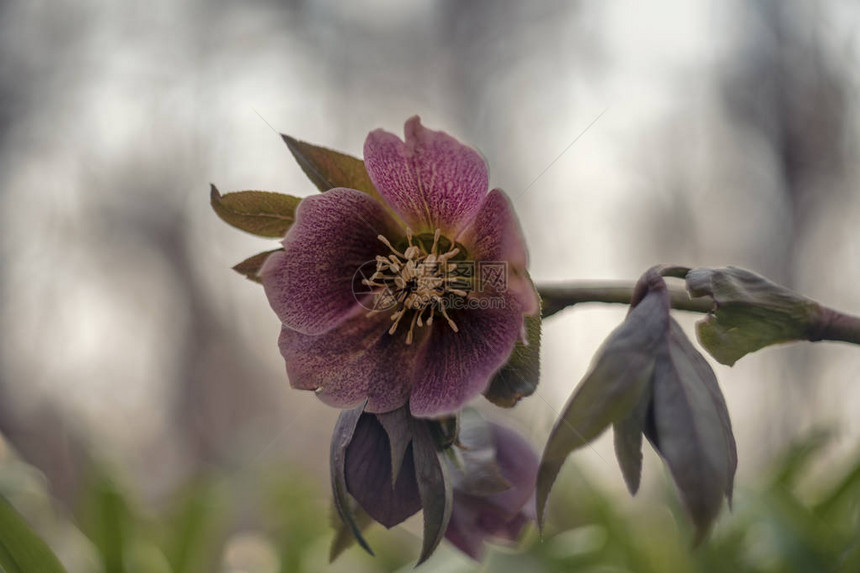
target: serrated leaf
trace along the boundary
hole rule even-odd
[[[715,301],[715,310],[697,324],[697,336],[703,347],[719,362],[730,366],[745,355],[770,345],[798,340],[806,340],[813,337],[812,328],[817,323],[822,311],[818,303],[749,271],[735,267],[715,268],[700,267],[688,272],[686,279],[688,290],[693,297],[709,296]]]
[[[538,524],[542,525],[549,492],[563,464],[570,453],[594,440],[610,425],[627,417],[647,392],[657,350],[664,344],[668,329],[669,300],[665,284],[660,278],[657,286],[651,288],[638,305],[632,309],[623,323],[611,333],[597,354],[590,369],[563,409],[551,432],[544,450],[537,479],[537,502]]]
[[[363,161],[353,156],[298,140],[282,133],[282,138],[303,171],[319,190],[324,192],[333,188],[344,187],[362,191],[382,201],[367,172]]]
[[[351,441],[359,420],[366,404],[350,410],[343,410],[339,416],[334,429],[331,443],[330,460],[331,482],[335,508],[342,521],[346,524],[355,539],[364,550],[373,556],[373,551],[362,535],[362,530],[352,511],[351,500],[347,491],[345,473],[346,451]]]
[[[444,537],[451,515],[453,499],[453,489],[448,475],[446,463],[436,445],[426,420],[412,418],[413,448],[416,475],[423,511],[424,524],[422,550],[416,566],[421,564],[430,557]]]
[[[267,258],[273,253],[284,250],[282,248],[262,252],[246,259],[232,267],[232,269],[250,280],[259,283],[261,283],[259,272]]]
[[[282,238],[294,222],[296,209],[301,200],[300,198],[278,193],[263,191],[240,191],[222,195],[213,184],[210,195],[211,205],[219,217],[229,224],[241,230],[263,237]]]
[[[534,393],[539,383],[540,371],[541,316],[525,316],[525,322],[527,345],[518,340],[507,363],[494,375],[484,395],[489,401],[498,406],[508,408],[515,406],[521,399]]]
[[[701,543],[721,509],[723,495],[730,494],[736,460],[730,426],[726,431],[720,406],[714,398],[711,386],[718,388],[713,372],[675,321],[671,320],[668,343],[660,354],[655,365],[653,384],[653,427],[646,436],[653,432],[656,437],[652,442],[667,465],[679,490],[686,509],[696,529],[694,544]]]
[[[65,570],[57,558],[44,541],[37,535],[4,497],[0,496],[0,571],[7,573],[65,573]]]

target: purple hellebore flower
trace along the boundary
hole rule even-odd
[[[362,413],[345,454],[345,474],[347,490],[373,519],[388,528],[395,526],[422,509],[413,457],[413,446],[411,438],[405,437],[399,444],[406,444],[398,460],[392,460],[392,449],[389,436],[377,415]],[[397,479],[392,478],[396,464]],[[403,411],[387,415],[393,417]],[[401,419],[409,422],[405,415]]]
[[[471,488],[465,492],[456,478],[453,483],[454,491],[452,515],[445,536],[453,544],[475,560],[481,560],[484,553],[484,540],[488,538],[504,541],[516,541],[527,523],[535,520],[534,496],[539,460],[534,450],[526,440],[511,429],[491,423],[490,427],[495,451],[495,460],[500,474],[509,487],[500,491],[481,493]]]
[[[340,408],[352,408],[367,399],[367,413],[387,413],[408,403],[414,417],[439,417],[459,410],[464,403],[485,390],[493,374],[507,361],[518,338],[523,336],[523,316],[538,313],[539,302],[525,271],[528,255],[509,199],[498,188],[488,192],[488,171],[481,156],[445,133],[424,128],[416,115],[405,123],[405,142],[382,129],[369,133],[364,146],[365,167],[382,200],[353,189],[338,188],[304,199],[296,210],[296,221],[283,239],[284,249],[268,257],[260,273],[269,302],[283,324],[279,344],[292,387],[315,391],[324,402]],[[506,274],[501,286],[474,289],[463,284],[462,271],[490,261]]]
[[[535,519],[534,499],[539,460],[532,446],[514,430],[486,421],[481,416],[464,414],[455,447],[458,463],[447,461],[453,494],[452,511],[444,536],[459,549],[477,561],[483,557],[485,539],[516,541],[527,523]],[[405,408],[394,412],[378,415],[362,413],[345,453],[345,477],[347,490],[373,519],[390,529],[422,509],[413,452],[414,444],[409,427],[409,416]],[[397,478],[393,479],[392,471],[396,471]]]

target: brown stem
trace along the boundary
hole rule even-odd
[[[542,301],[542,317],[546,318],[568,307],[585,303],[629,304],[634,291],[635,284],[631,282],[617,281],[576,281],[555,285],[537,285]],[[847,314],[822,306],[821,312],[810,328],[805,338],[812,341],[826,340],[847,342],[860,345],[860,317]],[[709,297],[691,298],[685,289],[669,287],[671,305],[673,309],[699,313],[708,313],[714,309],[714,301]]]
[[[814,327],[814,335],[809,339],[815,341],[820,340],[842,341],[860,345],[860,317],[850,315],[822,306],[822,311],[818,323]]]
[[[562,285],[538,285],[538,290],[542,299],[542,317],[548,317],[569,306],[585,303],[606,303],[629,304],[634,290],[634,282],[569,282]],[[672,308],[679,310],[702,313],[706,313],[713,309],[713,301],[706,297],[691,299],[686,290],[670,287],[669,291]]]

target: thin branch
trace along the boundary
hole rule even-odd
[[[813,329],[814,334],[809,339],[813,341],[821,340],[842,341],[860,345],[860,317],[847,314],[822,306],[822,310],[821,317],[818,324]]]
[[[568,307],[586,303],[629,304],[634,290],[635,283],[627,281],[573,281],[562,284],[537,286],[542,300],[542,316],[546,318]],[[851,315],[820,305],[821,312],[809,329],[805,339],[812,341],[826,340],[847,342],[860,345],[860,317]],[[685,289],[669,287],[671,307],[677,310],[700,313],[707,313],[714,310],[714,301],[709,297],[691,298]]]
[[[575,281],[557,285],[538,285],[538,290],[542,299],[542,314],[544,318],[552,315],[569,306],[586,303],[602,303],[629,304],[634,290],[635,282],[619,282],[605,281],[601,282],[587,281]],[[686,290],[669,287],[672,309],[701,313],[706,313],[712,310],[714,305],[713,301],[707,297],[691,299]]]

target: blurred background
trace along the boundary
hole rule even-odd
[[[634,279],[653,263],[744,266],[841,310],[860,314],[860,94],[860,5],[849,0],[535,2],[430,0],[185,2],[0,0],[0,489],[58,553],[70,573],[323,571],[328,569],[328,442],[336,413],[307,393],[290,391],[276,344],[279,326],[259,286],[229,270],[233,264],[275,243],[243,234],[219,221],[208,205],[210,181],[224,191],[263,189],[303,196],[315,193],[276,132],[361,156],[365,135],[379,126],[399,134],[411,114],[482,151],[491,169],[491,185],[506,189],[516,207],[531,251],[531,274],[539,283],[578,279]],[[665,471],[653,452],[646,452],[644,490],[633,500],[627,495],[607,436],[572,457],[553,496],[549,538],[541,544],[532,531],[519,550],[499,549],[482,567],[444,547],[422,571],[824,571],[837,564],[859,571],[860,420],[860,348],[836,344],[799,344],[764,350],[728,368],[714,364],[731,412],[740,454],[735,510],[724,513],[708,546],[691,553],[688,529]],[[546,321],[539,392],[508,412],[481,405],[487,416],[518,428],[539,448],[598,345],[625,314],[623,308],[585,304]],[[394,530],[370,532],[380,556],[373,560],[354,548],[332,566],[335,571],[410,571],[420,543],[420,520]],[[697,317],[682,316],[689,333]]]

